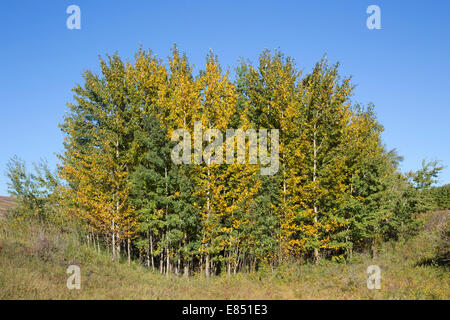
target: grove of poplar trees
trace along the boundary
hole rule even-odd
[[[219,273],[253,272],[264,264],[273,268],[293,258],[318,262],[320,258],[344,261],[355,251],[368,250],[384,239],[397,237],[412,220],[411,209],[405,199],[408,189],[405,178],[397,170],[399,158],[393,151],[387,152],[381,142],[382,127],[376,120],[372,105],[364,107],[351,101],[353,86],[350,78],[340,77],[338,65],[330,65],[325,58],[319,61],[310,73],[301,74],[293,59],[278,52],[263,51],[256,66],[241,61],[232,80],[230,74],[222,69],[215,54],[210,53],[201,71],[195,74],[186,56],[174,46],[166,64],[150,52],[139,48],[132,63],[124,61],[116,54],[100,60],[101,74],[85,71],[82,83],[74,88],[74,101],[61,126],[65,138],[59,173],[65,182],[61,190],[61,199],[86,230],[94,243],[109,250],[113,260],[122,257],[137,259],[148,267],[162,272],[189,275],[199,272],[209,276]],[[261,175],[258,164],[241,163],[225,164],[208,163],[174,164],[170,153],[175,144],[170,138],[175,129],[184,128],[193,135],[195,121],[201,121],[203,128],[228,129],[279,129],[279,171],[273,175]]]

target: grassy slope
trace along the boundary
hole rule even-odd
[[[10,197],[0,196],[0,218],[1,218],[11,209],[15,206],[15,202],[13,198]]]
[[[241,274],[233,277],[219,276],[209,280],[199,277],[184,278],[172,276],[168,277],[149,271],[138,265],[129,266],[124,263],[112,263],[107,253],[97,254],[95,250],[83,244],[71,233],[62,234],[50,228],[17,221],[5,220],[0,221],[0,299],[187,299],[450,299],[450,274],[448,269],[427,264],[421,265],[422,261],[433,258],[440,231],[450,220],[450,212],[442,212],[426,215],[427,222],[423,231],[417,236],[407,241],[383,243],[375,260],[364,254],[355,256],[351,264],[341,264],[324,261],[318,266],[289,264],[273,273],[261,273],[250,275]],[[366,267],[372,264],[379,265],[382,273],[382,290],[368,290],[366,284]],[[66,286],[67,275],[66,269],[71,263],[81,266],[82,290],[68,290]]]

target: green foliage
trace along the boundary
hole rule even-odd
[[[410,180],[414,189],[410,191],[410,195],[409,198],[412,206],[412,210],[416,212],[426,212],[426,211],[438,209],[438,205],[436,195],[434,191],[433,184],[437,183],[438,181],[437,177],[444,167],[439,165],[439,161],[435,161],[427,162],[423,159],[422,164],[422,168],[415,172],[408,172],[407,176]]]
[[[57,208],[58,195],[57,188],[62,184],[57,174],[52,172],[45,160],[41,160],[38,164],[33,163],[34,172],[28,172],[24,161],[18,157],[16,155],[8,161],[6,175],[9,180],[7,183],[9,195],[19,200],[19,207],[15,210],[16,214],[35,215],[40,219],[45,220],[53,219],[54,220],[59,218],[60,213]]]
[[[436,187],[432,189],[432,195],[438,209],[450,209],[450,184],[445,185],[440,187]]]
[[[427,162],[423,160],[421,169],[415,172],[410,172],[408,175],[412,180],[416,189],[421,191],[424,190],[429,190],[433,184],[438,182],[437,178],[439,174],[444,168],[442,165],[439,165],[439,161],[435,160],[436,161]]]

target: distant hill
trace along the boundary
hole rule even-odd
[[[6,212],[11,209],[15,206],[16,202],[14,198],[4,196],[0,196],[0,218],[3,217]]]

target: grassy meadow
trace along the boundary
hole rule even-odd
[[[125,257],[121,261],[111,262],[110,253],[103,247],[100,253],[69,229],[61,230],[51,225],[43,225],[31,219],[5,218],[0,220],[0,299],[450,299],[450,273],[448,268],[439,264],[436,259],[437,247],[442,246],[442,233],[448,226],[450,219],[450,211],[438,211],[423,215],[423,226],[419,234],[411,238],[387,242],[380,245],[374,258],[367,253],[355,254],[349,263],[338,263],[322,259],[319,265],[295,262],[284,264],[273,271],[262,268],[253,274],[240,273],[234,276],[221,275],[207,279],[203,276],[198,275],[187,278],[173,275],[166,276],[147,269],[135,260],[129,267]],[[67,277],[66,270],[71,263],[81,267],[81,290],[69,290],[66,286]],[[381,270],[381,290],[369,290],[366,285],[367,277],[366,270],[369,265],[378,265]]]

